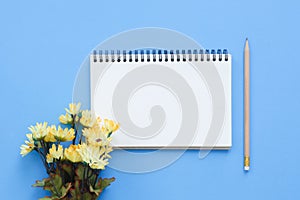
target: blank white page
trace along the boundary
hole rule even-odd
[[[194,149],[210,148],[219,149],[228,149],[232,146],[231,137],[232,133],[231,128],[231,55],[227,54],[157,54],[135,54],[127,55],[96,54],[90,56],[90,74],[91,108],[98,116],[115,120],[120,123],[120,128],[113,136],[112,146],[131,149],[139,148],[144,149],[170,148],[175,149],[189,148]]]

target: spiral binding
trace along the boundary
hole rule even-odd
[[[139,50],[129,51],[123,50],[122,55],[120,50],[113,51],[115,50],[110,51],[106,50],[105,51],[101,50],[98,51],[94,50],[93,55],[93,61],[96,62],[150,62],[151,60],[154,62],[177,62],[184,61],[182,62],[201,61],[211,61],[215,62],[220,61],[228,61],[229,57],[228,52],[225,48],[223,51],[221,49],[215,50],[202,49],[198,50],[197,49],[193,50],[169,50],[158,50],[155,49],[151,50]]]

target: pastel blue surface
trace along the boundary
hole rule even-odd
[[[300,30],[299,26],[300,12],[300,1],[257,0],[247,1],[199,1],[195,0],[175,1],[88,1],[83,2],[54,0],[50,1],[18,1],[13,0],[0,2],[0,13],[1,103],[2,107],[1,128],[2,139],[0,147],[1,151],[0,179],[1,199],[17,199],[32,200],[47,195],[43,190],[30,187],[35,181],[46,176],[41,163],[34,154],[22,158],[19,154],[19,147],[24,141],[28,126],[38,121],[46,120],[52,123],[56,122],[57,116],[63,112],[63,108],[71,101],[73,84],[80,65],[89,52],[99,43],[110,36],[129,29],[145,27],[160,27],[172,29],[188,35],[207,48],[227,48],[233,56],[233,148],[229,151],[215,151],[203,160],[198,159],[198,151],[188,151],[172,165],[159,171],[145,174],[129,174],[109,169],[104,172],[105,177],[116,176],[116,182],[104,192],[102,199],[145,199],[254,199],[260,198],[277,199],[299,199],[300,159],[300,117],[300,86],[299,81],[300,67],[299,62]],[[252,141],[251,158],[252,164],[250,173],[245,173],[242,168],[243,158],[243,47],[246,36],[249,38],[251,51],[251,119]]]

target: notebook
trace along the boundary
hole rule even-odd
[[[90,79],[91,109],[97,116],[113,119],[120,123],[120,128],[113,136],[112,144],[114,148],[137,149],[159,149],[163,148],[170,149],[228,149],[232,146],[231,137],[232,133],[231,128],[231,55],[225,50],[171,50],[149,49],[141,49],[139,50],[99,50],[90,55]]]

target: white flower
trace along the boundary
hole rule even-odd
[[[26,139],[25,144],[21,145],[20,149],[21,149],[20,153],[23,157],[32,151],[34,148],[35,147],[33,137],[32,139],[32,134],[26,134],[26,135],[28,139],[28,142]]]
[[[83,161],[89,165],[92,169],[105,169],[105,166],[109,164],[108,162],[107,149],[103,147],[93,146],[95,145],[88,145],[85,143],[83,143],[77,151],[78,151],[81,156]]]
[[[107,134],[98,126],[95,126],[91,128],[87,128],[83,129],[83,135],[86,139],[88,144],[90,144],[98,146],[102,146],[109,145],[112,138],[107,136],[109,135]]]
[[[95,125],[97,122],[98,124],[98,121],[96,117],[94,117],[96,116],[92,114],[91,111],[87,110],[83,110],[85,111],[82,111],[80,121],[81,124],[86,127],[91,127]],[[100,121],[100,118],[99,119]]]
[[[48,131],[48,126],[47,128],[48,123],[46,122],[42,123],[36,123],[36,126],[30,126],[28,129],[31,131],[33,139],[36,140],[40,140],[45,139],[43,138],[47,135]]]
[[[76,103],[73,103],[69,104],[69,109],[66,108],[66,110],[65,108],[66,112],[72,115],[77,115],[79,113],[81,105],[81,103],[75,104]]]
[[[73,123],[73,119],[69,113],[64,114],[66,115],[62,115],[59,117],[59,121],[63,124],[69,124]]]

